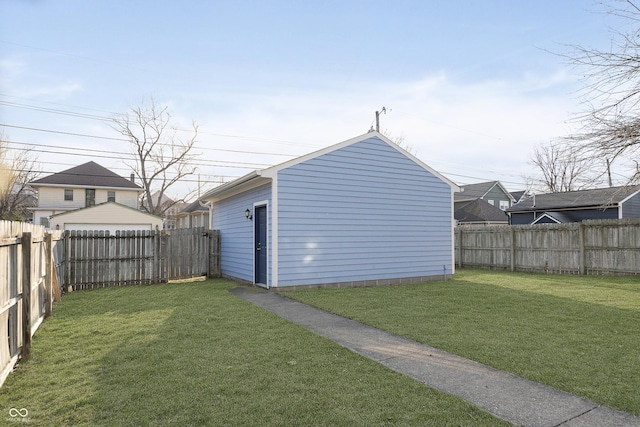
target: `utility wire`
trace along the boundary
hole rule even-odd
[[[50,113],[58,114],[107,122],[113,122],[115,116],[126,116],[128,113],[111,113],[110,117],[76,112],[51,108],[42,107],[31,105],[4,101],[0,101],[0,105],[3,105],[16,108],[21,108]],[[216,133],[198,130],[198,134],[215,136],[220,137],[267,143],[273,144],[294,145],[298,146],[303,145],[313,147],[317,147],[323,145],[318,143],[305,143],[298,141],[293,141],[261,137]],[[192,132],[192,129],[176,128],[176,130],[184,132]],[[10,96],[8,95],[0,94],[0,96]],[[71,107],[81,109],[84,107]]]
[[[89,138],[110,140],[119,141],[130,143],[130,140],[123,138],[108,137],[93,135],[68,132],[37,128],[5,124],[0,123],[0,126],[10,128],[49,133],[83,137]],[[194,145],[194,148],[199,150],[216,151],[244,154],[266,155],[277,156],[296,157],[294,155],[288,154],[275,153],[240,150],[225,149],[206,147],[202,147],[198,145]],[[171,146],[171,143],[160,143],[157,145],[166,146]],[[44,144],[34,144],[34,146],[48,146]]]
[[[12,148],[18,150],[28,152],[28,151],[63,155],[70,155],[88,157],[96,157],[120,160],[136,161],[137,157],[133,154],[125,153],[118,155],[114,155],[113,151],[63,146],[54,146],[42,144],[37,144],[27,143],[9,140],[4,140],[9,144],[50,148],[65,150],[72,150],[72,152],[62,152],[50,150],[31,148]],[[215,160],[199,159],[198,162],[190,162],[191,165],[204,167],[209,166],[226,167],[253,168],[268,167],[273,165],[253,162],[226,161],[222,160]],[[98,153],[89,155],[85,152]],[[74,151],[81,151],[81,153],[73,152]],[[237,166],[228,166],[233,164]]]
[[[101,116],[92,114],[79,113],[70,111],[4,101],[0,101],[0,105],[3,105],[16,108],[21,108],[44,112],[109,122],[113,122],[115,116],[125,115],[121,113],[111,113],[112,117]],[[292,144],[301,145],[301,143],[292,141],[228,134],[214,133],[199,130],[198,134],[260,142],[279,144]],[[129,142],[128,140],[121,138],[106,137],[36,128],[13,125],[9,125],[0,123],[0,126],[57,134],[118,141]],[[295,157],[294,155],[286,154],[224,149],[197,146],[197,149],[202,150],[218,151],[245,154],[265,155]],[[464,178],[485,181],[493,180],[496,178],[484,178],[452,173],[442,172],[444,174]],[[480,133],[433,121],[429,121],[439,125],[449,127],[461,131],[479,134]],[[505,181],[501,180],[502,183],[525,186],[522,182]],[[0,93],[0,96],[18,99],[27,99],[4,94]],[[7,141],[16,144],[20,144],[38,146],[47,146],[42,144],[30,144]],[[122,157],[108,156],[95,156],[98,157],[115,159],[119,159]],[[87,108],[63,105],[64,107],[92,110]],[[55,152],[40,150],[31,150],[34,151],[48,153],[55,153]],[[72,153],[58,153],[80,156],[82,154]],[[193,131],[188,129],[178,129],[176,130],[188,132]],[[218,166],[221,167],[229,167],[242,168],[241,166]],[[261,166],[272,166],[269,164],[264,164]],[[487,135],[482,136],[498,139]],[[49,103],[55,105],[61,105],[63,104]],[[69,149],[80,150],[76,148],[66,148]],[[243,164],[240,162],[234,162],[232,163]]]
[[[91,174],[93,175],[86,174],[67,172],[63,171],[59,172],[45,171],[36,171],[28,169],[15,169],[16,172],[29,173],[35,173],[51,175],[56,174],[62,174],[67,176],[84,177],[98,177],[102,176],[106,178],[114,178],[110,175],[99,175]],[[218,182],[225,181],[224,178],[228,178],[233,179],[238,177],[236,176],[221,176],[213,175],[211,179],[181,179],[180,182],[187,182],[205,184],[211,182]],[[35,181],[39,180],[46,177],[38,178]],[[124,179],[129,179],[124,177],[120,177]],[[61,184],[59,185],[63,186],[66,184]]]

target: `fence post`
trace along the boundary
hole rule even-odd
[[[22,253],[22,293],[21,297],[22,303],[22,319],[23,343],[21,353],[23,359],[28,359],[30,355],[31,331],[31,275],[32,267],[31,263],[32,233],[30,232],[24,232],[21,239]]]
[[[579,222],[579,274],[583,275],[586,274],[586,268],[585,263],[586,265],[585,242],[585,226],[583,222]]]
[[[457,230],[458,238],[458,267],[461,268],[463,267],[463,244],[462,231],[462,227],[458,226],[456,232]]]
[[[45,269],[46,273],[45,280],[45,299],[44,303],[45,307],[45,318],[47,318],[51,315],[53,306],[53,262],[53,252],[52,237],[51,233],[46,232],[44,236],[45,252],[46,264]]]
[[[515,230],[513,226],[509,226],[510,228],[511,245],[510,252],[510,271],[513,272],[515,271],[515,257],[516,253],[515,236]]]
[[[63,247],[64,271],[63,278],[64,276],[64,282],[61,289],[68,292],[71,285],[71,262],[70,258],[71,254],[71,236],[69,230],[65,230],[63,233]]]
[[[215,262],[214,263],[215,267],[215,271],[213,276],[217,278],[221,277],[221,234],[219,230],[214,230],[216,231],[212,231],[214,239],[215,246],[214,247],[214,254],[213,254]]]

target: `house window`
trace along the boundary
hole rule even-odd
[[[86,189],[85,192],[85,207],[95,206],[95,189]]]
[[[107,197],[107,201],[110,202],[115,202],[116,200],[116,192],[114,191],[108,191]]]
[[[73,201],[73,189],[65,189],[64,192],[64,201]]]
[[[509,201],[500,200],[500,209],[504,211],[510,207],[509,205]]]
[[[494,200],[490,199],[491,200],[487,200],[488,203],[493,206],[495,205]]]

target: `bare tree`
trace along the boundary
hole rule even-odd
[[[415,156],[416,154],[414,147],[410,145],[405,142],[405,135],[401,135],[396,137],[392,135],[388,129],[383,129],[380,133],[388,138],[394,143],[409,153]]]
[[[583,72],[585,85],[583,94],[585,110],[577,117],[582,126],[581,130],[564,139],[572,146],[575,154],[589,160],[606,159],[607,165],[606,169],[610,177],[612,161],[627,162],[629,182],[640,181],[640,169],[637,164],[640,159],[640,8],[635,0],[615,0],[608,5],[608,13],[620,18],[623,24],[620,28],[627,28],[615,32],[609,49],[603,50],[574,46],[573,53],[567,56],[569,62]]]
[[[4,134],[0,131],[0,220],[5,220],[26,221],[30,216],[29,207],[35,206],[36,199],[34,190],[28,184],[37,177],[38,173],[35,167],[35,161],[30,150],[14,150],[10,149]]]
[[[540,173],[541,178],[533,179],[533,186],[541,191],[548,192],[558,192],[573,191],[583,189],[593,184],[594,180],[592,173],[592,162],[578,157],[570,150],[564,149],[557,145],[550,143],[546,144],[542,144],[535,148],[530,162]]]
[[[131,165],[143,189],[142,209],[155,215],[162,216],[174,206],[188,198],[188,194],[175,199],[169,199],[166,194],[168,190],[182,179],[194,175],[198,170],[192,163],[198,154],[193,152],[198,132],[198,126],[192,121],[192,135],[185,139],[180,138],[178,129],[170,125],[171,117],[167,106],[158,106],[152,99],[150,104],[132,108],[128,114],[113,118],[113,127],[130,141],[135,157],[135,165]]]

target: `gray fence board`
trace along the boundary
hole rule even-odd
[[[68,231],[64,233],[65,255],[64,261],[66,272],[64,284],[67,288],[80,289],[89,289],[97,287],[160,283],[170,280],[191,278],[201,276],[220,277],[219,262],[220,251],[219,232],[198,228],[163,231],[116,231],[115,235],[102,231]]]
[[[26,358],[29,354],[29,344],[32,336],[38,328],[47,313],[52,296],[52,263],[48,261],[52,254],[52,238],[45,239],[45,232],[43,227],[21,222],[0,221],[0,293],[0,322],[3,326],[0,330],[0,385],[3,383],[21,354]]]
[[[508,226],[457,227],[455,232],[456,256],[456,265],[461,266],[521,271],[578,274],[640,274],[640,219],[626,219],[622,220],[596,220],[565,224],[547,224]]]

